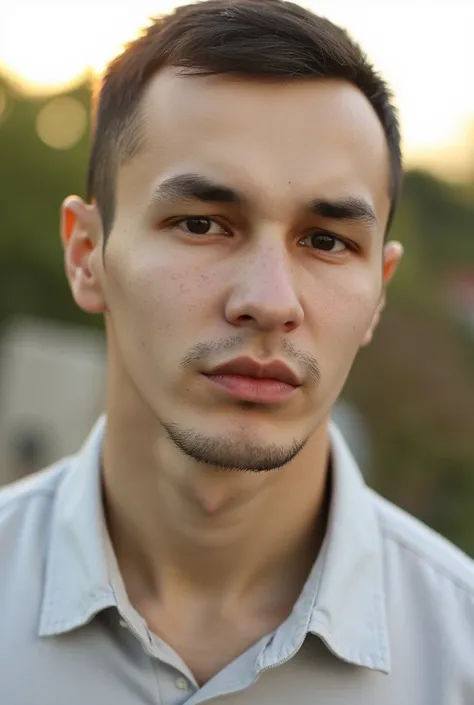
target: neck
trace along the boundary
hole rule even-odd
[[[261,473],[220,470],[187,459],[153,428],[140,423],[140,428],[109,413],[105,437],[103,478],[107,520],[112,541],[128,592],[164,602],[179,590],[192,595],[209,596],[224,603],[241,601],[251,594],[275,585],[281,586],[278,599],[294,602],[315,559],[324,533],[328,445],[327,423],[321,426],[296,458],[284,468]]]

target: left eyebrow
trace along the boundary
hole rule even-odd
[[[365,223],[371,225],[377,225],[377,220],[374,211],[368,202],[361,198],[355,197],[348,197],[334,200],[320,199],[315,199],[309,203],[308,210],[314,214],[326,219],[338,221],[359,222]]]

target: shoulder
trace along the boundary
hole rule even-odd
[[[449,590],[465,595],[474,608],[474,561],[452,543],[417,519],[369,489],[372,496],[378,519],[386,564],[390,563],[404,574],[405,580],[422,581],[435,587],[440,591]]]
[[[381,541],[384,600],[393,667],[407,670],[407,680],[414,680],[422,674],[428,684],[436,673],[439,691],[452,693],[464,687],[466,694],[474,692],[472,661],[469,655],[474,652],[474,562],[454,545],[421,522],[374,493],[372,493],[377,516]]]
[[[64,460],[47,469],[0,489],[0,676],[2,684],[0,690],[1,694],[15,676],[15,660],[12,655],[29,663],[33,663],[34,654],[39,652],[37,634],[44,591],[44,585],[54,510],[57,494],[71,462]]]
[[[49,468],[19,481],[3,487],[0,491],[0,620],[2,627],[0,638],[0,650],[6,646],[2,635],[11,635],[15,620],[19,629],[21,624],[25,625],[28,620],[33,624],[37,619],[42,590],[57,492],[71,464],[67,459]]]
[[[5,541],[14,541],[17,534],[15,528],[20,532],[27,530],[38,530],[41,520],[46,521],[50,515],[57,490],[63,478],[72,463],[73,458],[65,458],[54,465],[19,481],[5,486],[0,489],[0,544],[5,545]]]

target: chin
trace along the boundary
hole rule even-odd
[[[275,427],[267,429],[267,433],[253,422],[243,423],[236,420],[232,422],[220,420],[221,421],[211,425],[200,423],[168,423],[163,425],[169,440],[182,454],[199,463],[218,468],[247,471],[267,471],[282,467],[290,462],[302,449],[306,443],[306,437],[292,435],[288,430],[282,435]]]

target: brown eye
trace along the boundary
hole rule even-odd
[[[340,239],[335,236],[328,233],[314,232],[302,239],[301,242],[308,242],[306,246],[316,250],[333,253],[346,251],[347,245]]]
[[[226,234],[224,228],[211,218],[201,217],[190,217],[188,218],[184,218],[176,223],[176,226],[184,232],[193,235],[203,235]]]

